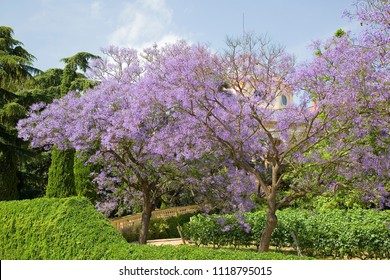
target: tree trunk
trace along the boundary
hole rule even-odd
[[[259,249],[260,252],[265,252],[269,251],[269,248],[272,234],[277,225],[276,207],[275,203],[268,201],[268,204],[266,214],[266,224],[261,236],[260,244]]]
[[[266,192],[267,196],[266,197],[267,201],[266,220],[266,224],[261,237],[259,249],[260,252],[265,252],[269,251],[269,248],[272,234],[275,229],[277,225],[278,220],[276,214],[276,194],[278,186],[280,181],[278,177],[279,166],[276,162],[276,164],[272,166],[272,185],[267,188]]]
[[[141,222],[141,229],[139,239],[139,244],[145,244],[147,243],[147,239],[151,217],[151,215],[153,208],[152,206],[153,204],[149,191],[144,191],[143,198],[143,208]]]

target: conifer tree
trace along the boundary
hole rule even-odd
[[[93,172],[91,164],[84,164],[88,157],[81,157],[80,153],[76,153],[74,159],[74,176],[75,190],[77,195],[86,197],[93,203],[97,201],[97,186],[92,181],[91,173]]]
[[[48,184],[46,194],[49,197],[66,197],[76,195],[75,185],[74,182],[73,165],[74,151],[72,150],[61,151],[56,148],[53,148],[52,153],[52,163],[49,170],[48,179]]]
[[[0,167],[0,200],[12,200],[20,198],[17,186],[18,181],[17,176],[17,164],[19,159],[27,153],[25,145],[17,137],[15,126],[18,120],[24,117],[26,112],[25,107],[21,104],[19,99],[15,92],[23,86],[23,84],[35,74],[41,72],[32,66],[35,57],[26,51],[21,42],[13,38],[13,29],[6,26],[0,26]]]
[[[74,172],[74,166],[75,154],[74,150],[59,150],[55,145],[52,150],[52,162],[49,171],[48,178],[48,182],[46,194],[49,197],[66,197],[76,195],[76,190]],[[88,61],[98,57],[92,54],[84,52],[80,52],[71,57],[62,59],[66,64],[62,74],[60,92],[61,90],[61,97],[65,96],[69,91],[76,90],[84,90],[93,84],[87,80],[84,75],[80,75],[77,71],[79,69],[85,72],[88,68]],[[76,180],[78,183],[85,180],[80,178]],[[77,174],[84,174],[78,171]],[[83,88],[79,88],[81,84]]]

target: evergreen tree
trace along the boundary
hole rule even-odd
[[[12,149],[0,149],[0,167],[1,165],[0,174],[0,200],[13,200],[18,199],[19,196],[17,186],[17,173],[16,158],[13,156]],[[5,139],[0,136],[2,138]]]
[[[53,146],[52,155],[52,162],[50,167],[48,177],[47,196],[52,197],[66,197],[76,194],[75,178],[74,169],[75,154],[74,150],[70,150],[62,151]],[[61,79],[60,91],[61,97],[65,96],[69,91],[82,91],[93,85],[93,82],[89,81],[85,76],[77,72],[78,68],[84,72],[88,69],[88,60],[99,58],[92,54],[84,52],[80,52],[71,57],[62,59],[62,61],[66,63]],[[84,176],[85,172],[80,172],[80,166],[76,174],[79,175]],[[76,181],[79,183],[84,181],[85,179],[79,177]]]
[[[91,174],[93,171],[92,164],[84,164],[88,157],[82,156],[78,152],[74,158],[74,179],[76,194],[80,196],[85,196],[94,204],[97,200],[97,185],[92,182],[92,178]]]
[[[14,93],[24,87],[25,82],[32,78],[34,74],[40,73],[40,71],[31,65],[36,58],[25,50],[21,42],[13,38],[13,29],[5,26],[0,26],[0,167],[0,200],[11,200],[19,198],[17,171],[18,162],[29,154],[29,152],[25,144],[17,138],[16,128],[15,127],[18,120],[25,116],[26,110],[20,101],[20,97]]]
[[[52,163],[49,170],[48,177],[48,185],[46,191],[47,197],[58,197],[62,198],[71,196],[76,194],[73,171],[73,166],[74,150],[61,151],[54,147],[53,146],[52,155]]]

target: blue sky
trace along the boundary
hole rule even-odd
[[[223,50],[227,36],[236,37],[242,35],[244,14],[245,32],[253,32],[260,35],[267,34],[274,43],[284,45],[287,51],[296,55],[299,62],[310,57],[310,52],[307,47],[313,40],[329,38],[339,27],[345,30],[357,30],[359,25],[342,17],[342,11],[351,8],[352,0],[154,0],[10,0],[0,0],[0,25],[11,26],[14,30],[16,39],[24,43],[25,48],[37,58],[34,66],[43,70],[64,66],[59,60],[81,51],[85,51],[100,55],[100,49],[109,45],[127,46],[140,49],[155,43],[162,44],[182,39],[197,43],[206,43],[215,50]]]

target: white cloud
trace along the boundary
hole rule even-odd
[[[119,25],[114,32],[109,35],[109,43],[115,45],[131,47],[140,49],[153,43],[162,44],[176,41],[182,37],[176,34],[172,31],[173,27],[172,20],[173,16],[173,12],[167,5],[164,0],[139,0],[127,5],[118,18]]]
[[[90,6],[90,11],[92,16],[95,17],[99,17],[101,14],[102,9],[102,5],[100,1],[94,1]]]

